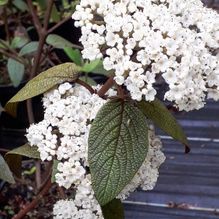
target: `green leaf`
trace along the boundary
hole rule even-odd
[[[55,34],[52,34],[48,35],[48,36],[46,40],[46,43],[53,46],[54,48],[63,49],[66,47],[74,47],[74,45],[72,43],[60,36]]]
[[[67,48],[64,48],[64,51],[66,54],[75,64],[80,66],[82,63],[82,58],[80,50],[76,49],[73,49],[69,47],[65,47]]]
[[[38,151],[36,146],[32,146],[32,147],[28,144],[26,144],[22,146],[14,149],[10,151],[7,153],[6,153],[5,157],[8,158],[8,156],[13,155],[19,155],[27,157],[36,159],[40,159],[40,155]]]
[[[114,100],[107,103],[101,108],[92,124],[89,136],[88,145],[89,143],[88,152],[88,158],[91,174],[93,188],[97,199],[101,205],[105,205],[116,197],[121,191],[132,179],[144,161],[148,150],[148,125],[144,114],[136,107],[132,103],[118,100]]]
[[[56,23],[60,21],[61,19],[60,14],[57,9],[55,5],[54,4],[52,8],[51,17],[52,21]]]
[[[15,181],[11,172],[8,165],[5,161],[3,157],[0,154],[0,179],[1,179],[10,183],[14,184],[15,182]]]
[[[93,78],[86,76],[82,76],[84,77],[80,77],[80,81],[81,80],[87,83],[91,86],[94,86],[98,84],[92,79]]]
[[[113,199],[113,200],[104,206],[102,206],[102,210],[104,218],[105,219],[123,219],[125,218],[124,213],[124,209],[122,204],[120,200],[118,199]]]
[[[24,37],[20,37],[16,36],[17,37],[14,37],[11,43],[11,47],[14,48],[21,48],[29,42],[28,38]]]
[[[156,101],[150,102],[142,101],[138,103],[138,106],[140,110],[144,113],[147,118],[151,120],[160,128],[174,139],[179,141],[185,145],[187,154],[190,150],[188,146],[188,141],[186,136],[181,126],[180,126],[175,118],[161,101],[157,99],[154,100]]]
[[[59,163],[59,161],[57,160],[53,160],[52,173],[51,182],[54,183],[55,181],[55,177],[56,173],[58,173],[57,167]]]
[[[42,11],[43,9],[43,11],[46,10],[47,4],[45,0],[37,0],[37,2],[39,5]]]
[[[37,147],[32,147],[28,144],[26,144],[22,146],[14,149],[5,154],[5,159],[7,162],[10,168],[16,176],[20,178],[21,176],[21,168],[22,156],[23,156],[36,159],[40,159],[40,156],[38,150],[37,152]]]
[[[23,101],[41,94],[51,89],[55,86],[64,82],[71,82],[75,81],[78,77],[80,69],[81,68],[77,66],[73,63],[65,63],[51,68],[43,72],[34,78],[25,85],[15,96],[10,99],[5,108],[7,109],[7,105],[11,103]]]
[[[27,44],[20,50],[19,55],[22,56],[32,53],[37,51],[39,43],[40,42],[34,41],[31,42]]]
[[[26,3],[22,0],[13,0],[13,5],[14,5],[20,10],[23,12],[28,11],[28,7]]]
[[[19,85],[21,82],[23,78],[24,74],[25,68],[23,64],[11,58],[9,58],[8,61],[7,66],[10,78],[12,82],[15,87],[19,86]]]
[[[82,68],[82,71],[85,72],[89,73],[92,72],[101,64],[102,60],[98,59],[95,60],[90,62],[86,62]]]
[[[0,6],[6,5],[8,2],[8,0],[0,0]]]

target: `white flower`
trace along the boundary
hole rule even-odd
[[[151,87],[156,83],[154,74],[160,74],[169,86],[169,91],[165,94],[165,98],[172,102],[181,110],[189,111],[194,109],[198,109],[204,106],[206,98],[214,98],[216,101],[219,90],[219,80],[217,70],[219,67],[218,57],[219,39],[219,14],[211,9],[205,8],[200,0],[126,0],[124,1],[97,0],[85,2],[81,1],[73,16],[76,21],[76,25],[82,27],[82,34],[81,41],[84,47],[83,53],[83,57],[92,60],[102,55],[104,68],[115,71],[115,81],[120,85],[125,85],[133,99],[138,100],[145,99],[149,101],[153,101],[157,92]],[[139,77],[136,79],[130,76],[132,71],[136,71],[140,68],[143,68],[142,76],[151,73],[154,77]],[[100,37],[104,38],[105,42],[99,46]],[[124,56],[126,56],[126,62],[122,61]],[[95,39],[91,36],[95,33]],[[180,88],[184,85],[184,89]]]

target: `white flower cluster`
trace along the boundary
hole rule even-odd
[[[85,59],[93,60],[97,58],[103,58],[103,62],[105,70],[115,70],[115,82],[120,85],[125,85],[132,98],[139,101],[143,98],[149,101],[153,101],[156,94],[154,84],[160,75],[170,88],[165,94],[164,98],[175,103],[179,110],[184,110],[189,111],[195,109],[199,109],[204,106],[206,98],[212,98],[219,101],[219,56],[218,52],[219,44],[219,14],[211,9],[205,8],[200,0],[103,0],[81,0],[72,17],[76,20],[75,26],[81,27],[82,32],[82,36],[80,40],[84,47],[82,52]]]
[[[46,93],[43,99],[43,103],[45,108],[44,120],[36,124],[31,125],[27,132],[27,138],[31,146],[37,146],[42,160],[48,160],[57,159],[59,162],[57,168],[58,172],[55,176],[56,182],[61,186],[73,189],[75,195],[73,199],[68,201],[66,200],[59,201],[54,207],[54,218],[58,218],[66,219],[70,218],[79,219],[103,219],[102,211],[94,195],[91,183],[91,176],[89,172],[88,156],[88,136],[91,124],[97,113],[106,101],[95,94],[91,94],[86,88],[76,85],[74,86],[68,83],[64,83],[56,89]],[[118,197],[124,199],[128,197],[129,193],[134,191],[137,187],[141,186],[145,190],[152,189],[155,185],[159,174],[158,171],[159,166],[164,162],[165,157],[161,150],[162,145],[159,139],[155,134],[153,128],[150,128],[149,137],[149,151],[145,161],[131,182],[121,193]],[[116,91],[110,90],[108,93],[109,96],[114,96]],[[100,88],[96,87],[97,91]]]

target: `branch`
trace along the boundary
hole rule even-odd
[[[36,12],[34,8],[33,1],[31,0],[27,0],[27,3],[30,10],[31,15],[33,19],[34,26],[35,26],[38,33],[40,36],[40,31],[42,28],[42,26]]]
[[[77,83],[84,87],[88,90],[89,90],[92,95],[93,93],[94,95],[95,91],[90,85],[83,81],[79,79],[77,79],[76,82]]]
[[[48,30],[48,34],[50,34],[51,33],[59,27],[66,22],[71,19],[71,16],[70,16],[68,17],[67,17],[56,24]]]
[[[109,89],[113,86],[114,82],[113,76],[110,76],[108,80],[106,82],[98,92],[97,94],[101,97],[103,97]]]
[[[20,219],[24,218],[24,216],[34,208],[43,197],[43,196],[47,194],[47,193],[51,187],[52,185],[51,180],[48,180],[45,186],[38,194],[32,202],[24,207],[24,209],[20,210],[17,215],[16,215],[11,219]]]
[[[10,53],[5,50],[0,48],[0,53],[1,53],[6,56],[6,57],[11,58],[17,61],[22,64],[26,64],[22,58],[20,58],[14,54]]]

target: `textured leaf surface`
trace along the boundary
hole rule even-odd
[[[40,159],[40,155],[38,151],[37,152],[37,147],[32,147],[28,144],[26,144],[22,146],[14,149],[10,151],[5,155],[5,159],[7,162],[10,168],[16,176],[20,178],[21,176],[21,168],[22,156],[28,157],[29,158]]]
[[[9,101],[7,104],[23,101],[41,94],[49,90],[55,86],[62,83],[67,81],[71,82],[77,79],[80,68],[75,65],[76,64],[70,63],[66,63],[51,68],[46,71],[43,72],[30,81],[13,97]]]
[[[101,108],[92,124],[89,137],[88,157],[92,179],[92,183],[97,199],[101,205],[105,205],[116,197],[121,191],[131,180],[140,167],[147,154],[148,148],[148,127],[146,119],[143,113],[131,103],[117,100],[118,101],[111,101],[107,103]]]
[[[102,210],[104,217],[104,219],[122,219],[126,218],[124,216],[124,211],[123,206],[120,200],[116,199],[113,199],[113,200],[104,206],[103,205]]]
[[[0,154],[0,179],[1,179],[10,183],[15,183],[13,176],[10,170],[8,165],[5,161],[4,159]]]
[[[156,101],[150,102],[142,101],[138,103],[138,107],[139,107],[148,119],[152,120],[155,124],[156,125],[169,135],[176,140],[180,141],[182,143],[186,146],[186,152],[189,152],[188,143],[187,137],[186,136],[181,126],[180,126],[175,118],[161,101],[157,99],[154,100]]]
[[[22,80],[24,75],[24,71],[25,69],[23,64],[11,58],[8,59],[7,67],[9,74],[11,80],[14,86],[17,87],[20,83]]]

